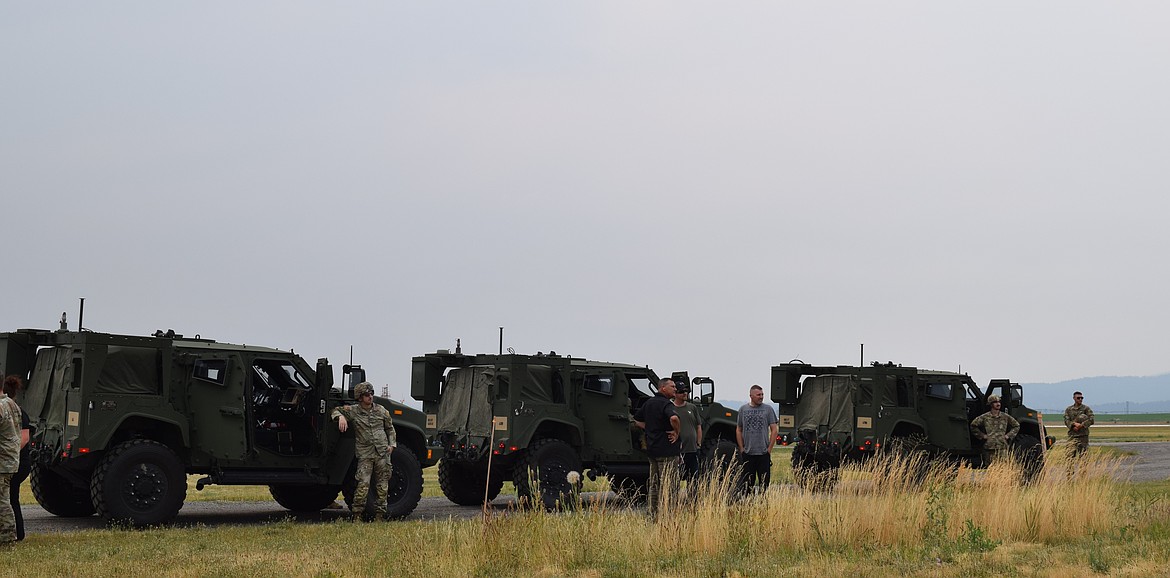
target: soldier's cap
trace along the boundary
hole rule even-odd
[[[678,382],[676,386],[676,393],[689,393],[691,390],[689,385],[684,382]]]
[[[361,382],[354,387],[354,397],[357,398],[361,396],[366,393],[373,394],[373,386],[368,382]]]
[[[987,399],[987,403],[989,404],[1001,401],[999,396],[997,395],[990,395]]]

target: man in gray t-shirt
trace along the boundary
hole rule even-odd
[[[769,405],[763,403],[763,388],[754,384],[749,391],[750,402],[740,407],[737,420],[736,435],[743,468],[743,476],[741,480],[741,491],[748,492],[758,485],[761,491],[766,490],[770,482],[771,452],[775,444],[778,428],[778,419],[774,409]]]

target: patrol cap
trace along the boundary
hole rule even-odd
[[[987,399],[987,403],[989,404],[1001,401],[999,396],[992,394],[994,395],[990,395]]]
[[[676,385],[676,393],[689,393],[691,390],[689,385],[684,382],[678,382]]]

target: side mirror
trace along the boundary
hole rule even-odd
[[[444,367],[440,361],[427,359],[426,357],[413,359],[411,382],[411,394],[414,399],[425,402],[438,402],[440,397],[440,386],[443,375]]]
[[[1017,408],[1023,406],[1023,393],[1022,386],[1017,383],[1012,383],[1008,389],[1008,398],[1007,403],[1008,407]]]
[[[367,381],[366,374],[361,365],[353,365],[347,364],[342,367],[343,374],[348,375],[347,385],[345,391],[345,396],[352,398],[355,385]]]
[[[709,377],[695,377],[692,382],[692,391],[698,391],[700,404],[707,405],[715,402],[715,392],[714,381]]]
[[[321,391],[331,389],[334,383],[334,379],[332,367],[327,358],[319,358],[316,367],[316,390]]]
[[[782,367],[773,367],[771,378],[771,398],[773,402],[784,404],[793,404],[798,401],[799,393],[798,387],[801,374],[799,370],[791,371]]]

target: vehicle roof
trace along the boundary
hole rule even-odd
[[[31,335],[35,338],[47,339],[60,344],[88,342],[93,343],[118,344],[146,347],[157,347],[163,342],[169,342],[177,349],[221,351],[242,351],[278,354],[289,354],[294,352],[269,347],[221,342],[198,337],[190,338],[177,335],[172,337],[149,335],[133,335],[87,331],[54,331],[38,329],[20,329],[15,332],[0,333],[0,336],[19,334]]]

